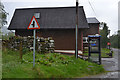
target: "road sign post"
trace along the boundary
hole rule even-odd
[[[35,17],[36,16],[33,16],[31,21],[30,22],[30,23],[27,29],[32,29],[33,31],[34,40],[33,43],[33,67],[35,67],[35,49],[36,39],[35,35],[36,37],[36,29],[40,29],[40,27]]]
[[[35,65],[35,45],[36,39],[35,34],[36,36],[36,30],[34,28],[33,33],[34,37],[33,46],[33,68]]]

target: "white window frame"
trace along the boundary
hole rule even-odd
[[[88,37],[83,37],[83,43],[88,43]],[[84,42],[84,40],[85,40],[85,41]]]
[[[40,15],[42,14],[36,12],[35,14],[34,12],[34,15],[36,19],[40,19]]]

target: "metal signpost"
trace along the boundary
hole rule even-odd
[[[33,31],[34,40],[33,43],[33,67],[35,67],[35,46],[36,36],[35,38],[36,34],[36,29],[40,29],[40,27],[35,17],[36,16],[33,16],[27,29],[32,29]]]
[[[88,35],[89,48],[89,52],[88,59],[89,61],[94,62],[100,64],[101,64],[101,54],[100,41],[100,37],[102,36],[98,35]]]
[[[35,65],[35,39],[36,41],[35,37],[36,31],[34,28],[33,32],[34,30],[34,35],[33,33],[34,37],[33,48],[33,68]]]

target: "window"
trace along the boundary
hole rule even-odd
[[[34,13],[35,18],[38,19],[40,18],[40,13]]]
[[[88,43],[88,37],[83,37],[83,43]]]

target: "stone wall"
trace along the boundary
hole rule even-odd
[[[26,50],[32,51],[33,49],[33,42],[34,38],[30,36],[26,37],[15,36],[10,38],[8,39],[10,40],[3,40],[3,42],[2,42],[4,47],[9,48],[7,49],[20,50],[21,47],[23,51]],[[54,45],[54,39],[53,41],[52,37],[45,38],[41,37],[37,37],[36,40],[36,51],[39,53],[53,53],[54,51],[55,46]]]

